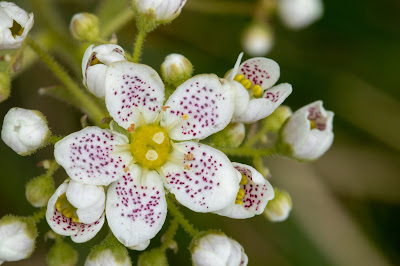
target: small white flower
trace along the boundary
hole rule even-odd
[[[292,85],[285,83],[273,86],[279,78],[280,74],[280,69],[278,64],[271,59],[259,57],[249,59],[241,64],[240,63],[243,53],[241,53],[238,58],[234,68],[227,74],[226,79],[230,80],[231,85],[236,89],[235,110],[234,115],[232,120],[235,122],[252,123],[270,115],[292,92]]]
[[[270,184],[257,170],[250,166],[238,163],[232,163],[235,168],[241,175],[240,188],[236,198],[229,206],[214,213],[236,219],[244,219],[254,217],[252,216],[262,214],[268,202],[274,198],[274,190]]]
[[[185,4],[187,0],[132,0],[134,10],[141,16],[146,16],[150,17],[155,20],[156,23],[166,23],[171,21],[177,17],[180,13],[182,8]]]
[[[216,266],[244,266],[248,264],[248,258],[244,251],[243,247],[236,241],[227,237],[226,235],[220,232],[213,232],[211,233],[207,233],[203,236],[199,237],[198,239],[194,239],[190,247],[190,250],[192,254],[192,261],[195,266],[207,266],[211,265]]]
[[[332,122],[333,122],[334,113],[330,111],[325,110],[322,105],[322,101],[316,101],[297,110],[284,126],[281,136],[283,142],[289,145],[292,153],[290,155],[299,160],[315,160],[324,154],[331,146],[334,138]]]
[[[165,59],[161,66],[161,76],[167,83],[179,85],[191,77],[193,71],[193,67],[191,63],[187,58],[182,55],[178,54],[169,54]]]
[[[13,3],[9,2],[1,1],[0,4],[0,49],[18,49],[22,43],[25,39],[28,33],[31,29],[33,25],[34,21],[34,17],[33,13],[28,13]]]
[[[67,236],[71,236],[71,238],[74,242],[79,243],[85,242],[93,238],[101,228],[104,222],[105,194],[103,188],[99,186],[84,185],[72,180],[70,181],[66,181],[61,185],[57,189],[48,202],[46,214],[46,218],[50,228],[58,234]]]
[[[50,135],[50,131],[47,124],[46,118],[38,111],[14,107],[10,109],[4,118],[1,134],[1,137],[5,144],[6,144],[17,153],[23,156],[31,154],[39,148],[45,145]]]
[[[321,0],[278,0],[277,3],[278,12],[282,20],[287,27],[294,29],[299,29],[304,28],[308,26],[317,20],[322,16],[323,12],[323,4]]]
[[[252,23],[243,33],[242,40],[242,45],[245,52],[251,56],[263,56],[267,54],[272,48],[274,44],[274,35],[269,26],[256,23]]]
[[[37,235],[37,230],[34,221],[28,218],[20,217],[16,217],[7,215],[3,217],[0,221],[0,264],[4,261],[16,261],[28,258],[34,250],[35,246],[35,242]]]
[[[289,216],[290,213],[292,209],[292,201],[290,195],[285,191],[275,188],[274,190],[275,194],[275,198],[271,201],[270,201],[265,210],[264,214],[266,218],[273,222],[280,222],[286,220]]]
[[[102,249],[98,251],[92,252],[89,255],[86,260],[84,265],[87,266],[131,266],[132,264],[128,254],[127,254],[126,250],[121,248],[121,250],[114,249],[114,253],[111,249]]]
[[[109,65],[114,62],[126,60],[123,48],[117,45],[113,44],[105,44],[97,46],[91,45],[86,49],[83,58],[82,63],[82,67],[83,83],[91,93],[98,97],[103,98],[105,94],[104,87],[105,74],[107,70]]]

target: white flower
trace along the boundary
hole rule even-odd
[[[274,35],[269,26],[254,23],[249,26],[243,33],[242,40],[242,46],[245,52],[251,56],[263,56],[267,54],[272,48],[274,44]]]
[[[70,181],[66,181],[61,185],[57,189],[48,202],[46,214],[46,218],[50,228],[58,234],[67,236],[71,236],[71,238],[74,242],[79,243],[85,242],[93,238],[101,228],[104,222],[105,194],[103,188],[100,186],[84,185],[72,180]]]
[[[38,111],[14,107],[10,109],[4,118],[1,134],[1,137],[5,144],[6,144],[17,153],[23,156],[31,154],[39,148],[45,145],[50,135],[50,131],[47,124],[46,118]]]
[[[132,265],[131,261],[126,251],[122,250],[115,250],[114,252],[110,249],[102,249],[100,250],[95,252],[91,252],[91,253],[87,258],[84,265],[87,266],[128,266]]]
[[[187,0],[133,0],[132,2],[134,10],[141,16],[146,16],[150,17],[156,21],[154,22],[161,23],[166,23],[171,21],[177,17],[180,13],[182,8],[185,4]]]
[[[236,198],[230,205],[223,209],[214,213],[236,219],[243,219],[250,218],[256,215],[262,214],[268,202],[274,198],[274,190],[270,184],[257,170],[250,166],[238,163],[232,163],[235,168],[241,175],[240,188]]]
[[[211,233],[207,233],[203,236],[197,239],[194,239],[190,247],[190,250],[192,254],[192,261],[195,266],[207,266],[211,265],[216,266],[237,266],[241,265],[245,266],[248,262],[248,258],[244,251],[243,247],[236,241],[227,237],[226,235],[220,232],[215,232]]]
[[[334,138],[332,122],[333,122],[334,113],[330,111],[325,111],[322,105],[322,101],[316,101],[297,110],[284,126],[281,136],[283,142],[289,145],[291,153],[290,155],[299,160],[315,160],[324,154],[331,146]]]
[[[105,84],[105,100],[108,111],[120,127],[127,129],[129,137],[112,130],[106,130],[95,127],[89,127],[65,137],[55,145],[55,157],[58,163],[64,167],[70,177],[78,182],[95,185],[107,185],[111,183],[107,193],[106,214],[110,228],[119,241],[128,247],[140,246],[156,235],[160,230],[166,218],[167,210],[164,187],[172,193],[181,204],[196,212],[212,212],[226,207],[235,200],[239,187],[240,176],[226,156],[221,152],[209,146],[188,140],[203,139],[223,129],[231,120],[234,107],[234,91],[227,81],[211,74],[199,75],[188,80],[178,87],[163,107],[164,97],[164,86],[157,72],[148,66],[125,61],[112,63],[106,73]]]
[[[22,43],[25,39],[28,33],[31,29],[33,25],[34,21],[34,17],[33,13],[28,13],[13,3],[9,2],[1,1],[0,4],[0,49],[18,49]]]
[[[292,201],[290,195],[285,191],[274,188],[275,196],[275,197],[267,206],[265,210],[264,214],[266,218],[273,222],[280,222],[286,220],[289,216],[290,213],[292,209]]]
[[[165,59],[161,66],[161,76],[167,83],[179,85],[191,77],[193,71],[193,67],[191,63],[187,58],[182,55],[178,54],[169,54]]]
[[[252,58],[240,64],[243,53],[241,53],[238,58],[233,70],[230,71],[226,77],[230,81],[232,86],[236,88],[236,93],[235,110],[233,118],[234,122],[252,123],[268,116],[292,93],[292,86],[287,83],[280,84],[272,87],[277,81],[280,75],[280,69],[278,64],[274,61],[270,59],[260,57]]]
[[[277,0],[277,6],[278,12],[282,20],[287,27],[294,29],[299,29],[304,28],[308,26],[317,20],[322,16],[323,12],[323,4],[321,0]]]
[[[27,258],[31,255],[34,250],[35,246],[35,242],[37,235],[37,230],[34,221],[28,218],[20,217],[16,217],[7,215],[3,217],[0,221],[0,264],[4,261],[16,261],[21,260]]]
[[[82,67],[83,83],[87,88],[91,92],[98,97],[103,98],[105,94],[104,90],[104,86],[105,74],[107,70],[109,65],[114,62],[126,60],[123,48],[117,45],[113,44],[105,44],[97,46],[91,45],[86,49],[83,58],[82,63]]]

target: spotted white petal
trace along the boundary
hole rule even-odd
[[[209,146],[187,140],[187,142],[177,143],[172,153],[175,162],[167,162],[162,168],[168,183],[164,184],[168,190],[175,195],[176,199],[183,205],[192,210],[198,212],[211,212],[222,209],[234,202],[239,188],[240,177],[225,154]]]
[[[223,129],[230,121],[234,112],[235,90],[227,80],[218,78],[215,74],[201,74],[190,79],[178,87],[168,100],[165,105],[169,107],[164,114],[160,124],[164,127],[173,126],[169,133],[170,138],[176,140],[180,140],[203,139]]]
[[[105,97],[107,109],[116,122],[122,127],[127,128],[132,124],[140,125],[141,114],[143,115],[147,123],[153,122],[159,112],[164,101],[164,86],[161,79],[156,71],[150,67],[145,65],[126,62],[117,62],[110,65],[106,74],[105,87]]]
[[[81,243],[86,242],[90,240],[99,232],[103,225],[105,220],[105,216],[103,212],[103,214],[98,220],[93,223],[90,224],[80,223],[78,228],[78,232],[73,235],[71,235],[71,240],[76,243]]]
[[[125,174],[119,181],[115,182],[109,187],[107,195],[106,212],[108,223],[113,233],[121,243],[128,247],[140,246],[144,242],[150,240],[161,230],[165,220],[167,212],[167,207],[163,185],[161,178],[155,171],[145,171],[138,165],[131,166],[131,171]]]
[[[233,119],[234,122],[252,123],[268,116],[273,113],[276,108],[280,106],[287,97],[291,94],[292,90],[292,86],[288,83],[284,83],[275,86],[265,91],[262,98],[257,98],[251,99],[245,112],[238,116],[234,116]]]
[[[241,184],[241,188],[243,189],[244,193],[243,200],[242,198],[243,205],[232,202],[232,204],[225,208],[221,210],[214,212],[220,215],[225,216],[236,219],[243,219],[250,218],[256,215],[263,213],[268,201],[274,199],[274,191],[271,185],[257,170],[250,166],[244,164],[236,163],[232,163],[235,169],[239,172],[247,177],[247,184]]]
[[[276,83],[280,76],[280,69],[278,64],[273,60],[266,58],[260,57],[256,57],[247,60],[241,64],[237,73],[238,74],[243,74],[245,78],[251,81],[253,85],[260,85],[263,90],[268,89]]]
[[[128,140],[126,136],[112,131],[95,127],[86,127],[80,131],[70,134],[55,144],[55,149],[54,153],[56,161],[64,168],[71,179],[80,183],[92,185],[107,185],[119,179],[124,172],[123,170],[131,160],[132,156],[129,151],[121,151],[116,145],[124,145],[128,144]]]

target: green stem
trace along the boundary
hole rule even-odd
[[[60,79],[71,94],[80,104],[85,113],[91,118],[96,125],[102,127],[101,121],[104,117],[108,116],[96,103],[89,95],[83,92],[80,88],[64,70],[48,53],[44,50],[32,39],[28,36],[26,40],[30,46],[37,54],[41,59],[56,76]]]
[[[269,125],[268,127],[267,123],[264,123],[262,128],[254,135],[247,140],[244,144],[243,147],[252,147],[255,142],[256,142],[264,136],[269,130]]]
[[[39,223],[45,216],[46,212],[46,208],[41,208],[40,210],[34,213],[31,217],[34,221],[35,223]]]
[[[193,226],[184,216],[175,203],[171,198],[171,196],[166,196],[168,207],[170,213],[177,221],[188,234],[192,237],[196,236],[198,234],[198,230],[196,230]]]
[[[277,154],[277,152],[275,148],[263,149],[264,150],[255,149],[244,147],[234,149],[232,148],[218,148],[217,146],[217,149],[228,155],[235,156],[244,156],[248,157],[261,156],[269,156]]]
[[[57,171],[60,166],[55,160],[51,160],[53,161],[50,161],[50,165],[49,170],[48,168],[45,175],[48,177],[52,177],[55,172]]]
[[[139,29],[139,31],[136,37],[136,40],[134,46],[134,51],[132,57],[132,62],[137,63],[139,62],[140,57],[142,50],[143,43],[145,38],[148,32],[142,29]]]
[[[50,136],[49,140],[48,141],[49,143],[54,144],[63,138],[63,136]]]
[[[27,41],[25,40],[21,45],[21,46],[12,56],[7,68],[7,72],[11,75],[12,75],[14,71],[15,73],[17,69],[14,69],[14,66],[18,59],[21,57],[25,47],[26,47]]]
[[[175,217],[171,222],[170,226],[169,227],[163,236],[163,241],[164,241],[160,247],[162,251],[164,251],[169,248],[171,241],[172,243],[179,226],[178,221]]]

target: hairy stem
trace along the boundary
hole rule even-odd
[[[174,217],[177,221],[188,234],[192,237],[193,237],[198,234],[198,230],[196,230],[193,226],[184,216],[175,203],[171,198],[171,196],[166,196],[168,207],[170,214],[174,216]]]
[[[267,156],[276,155],[277,153],[275,149],[276,148],[262,149],[264,150],[250,148],[246,147],[236,148],[237,149],[229,148],[216,148],[228,155],[235,156],[243,156],[247,157],[262,156]]]
[[[39,223],[45,216],[46,212],[46,208],[41,208],[40,210],[34,213],[31,217],[34,221],[35,223]]]
[[[178,221],[175,217],[171,222],[169,227],[163,236],[163,242],[161,246],[161,248],[164,252],[168,248],[171,242],[173,242],[175,235],[179,226]]]
[[[137,63],[139,62],[143,44],[145,38],[148,32],[142,29],[139,29],[139,31],[136,37],[136,40],[134,46],[134,51],[132,57],[132,62]]]

